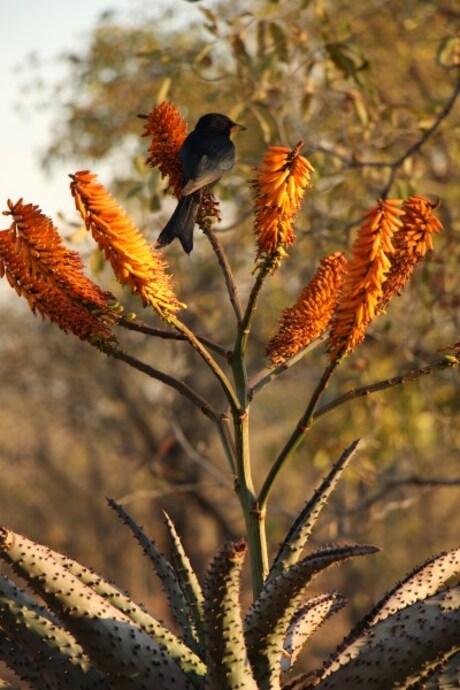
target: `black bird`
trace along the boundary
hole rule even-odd
[[[193,131],[187,137],[180,148],[180,156],[184,179],[184,185],[176,208],[168,222],[159,235],[156,246],[162,247],[170,243],[177,237],[180,241],[185,252],[189,254],[193,248],[193,230],[203,191],[212,187],[222,176],[225,172],[232,168],[235,158],[235,147],[230,137],[233,132],[247,129],[223,114],[210,113],[203,116],[199,119]]]

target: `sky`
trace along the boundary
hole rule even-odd
[[[0,82],[1,86],[0,109],[0,210],[5,210],[8,197],[15,201],[21,197],[40,206],[47,215],[53,216],[58,210],[70,211],[74,208],[68,189],[67,168],[55,166],[49,176],[40,169],[39,153],[49,136],[52,113],[39,113],[34,107],[38,95],[31,92],[29,101],[23,86],[30,77],[30,72],[20,68],[25,66],[30,55],[36,54],[42,65],[41,74],[46,81],[54,82],[62,72],[58,58],[61,53],[67,50],[76,50],[95,23],[98,16],[106,10],[115,10],[127,15],[141,5],[142,0],[0,0]]]

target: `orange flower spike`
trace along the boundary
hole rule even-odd
[[[400,218],[405,212],[400,207],[401,200],[380,200],[376,206],[367,213],[364,221],[359,229],[353,248],[342,292],[334,315],[331,321],[330,345],[329,350],[332,359],[351,353],[359,343],[363,341],[367,327],[381,310],[380,305],[386,280],[392,264],[390,258],[396,253],[392,238],[402,225]]]
[[[0,231],[0,262],[4,268],[8,282],[18,295],[26,299],[31,310],[40,313],[43,318],[47,318],[58,325],[62,330],[72,333],[83,340],[91,341],[96,346],[103,350],[107,344],[113,343],[115,339],[106,320],[105,315],[88,309],[69,291],[61,289],[58,281],[52,281],[44,274],[30,270],[30,265],[26,256],[11,230]]]
[[[171,189],[178,198],[183,185],[183,176],[179,153],[180,148],[187,134],[187,125],[177,108],[172,104],[167,102],[163,102],[154,108],[147,118],[143,135],[152,137],[149,149],[149,155],[146,161],[148,165],[159,168],[162,177],[168,177],[168,189]]]
[[[417,264],[422,261],[426,254],[433,251],[432,235],[440,232],[443,228],[441,222],[431,212],[439,207],[439,200],[433,203],[422,196],[411,196],[403,205],[404,216],[397,233],[394,237],[395,254],[392,258],[392,265],[384,289],[380,309],[383,310],[394,296],[400,294],[411,276]]]
[[[31,277],[44,279],[48,284],[56,286],[61,292],[65,292],[70,299],[76,300],[92,308],[97,307],[109,314],[106,310],[107,304],[115,299],[110,293],[101,289],[86,276],[83,271],[83,262],[78,252],[69,250],[64,244],[50,218],[44,215],[37,205],[25,204],[21,198],[15,205],[8,199],[8,210],[2,214],[12,217],[12,224],[9,231],[14,239],[16,251]]]
[[[310,185],[310,174],[314,169],[308,161],[299,154],[303,142],[299,142],[296,146],[291,149],[284,147],[270,147],[265,155],[261,166],[256,169],[256,175],[252,182],[255,196],[255,213],[254,230],[258,243],[257,258],[267,257],[279,255],[278,262],[285,249],[293,244],[295,237],[293,230],[294,218],[298,211],[306,188]]]
[[[288,308],[283,311],[278,331],[270,341],[266,349],[266,354],[274,365],[280,364],[294,355],[316,338],[320,336],[327,328],[336,305],[343,284],[347,261],[343,253],[338,252],[321,260],[320,266],[311,280],[301,293],[294,306]]]
[[[129,285],[133,292],[139,294],[144,305],[149,304],[166,320],[184,306],[177,299],[173,290],[171,277],[166,273],[166,263],[160,252],[154,252],[131,220],[105,188],[96,181],[96,176],[88,171],[80,171],[71,176],[71,191],[76,201],[76,205],[82,214],[86,226],[110,263],[117,278],[122,285]]]

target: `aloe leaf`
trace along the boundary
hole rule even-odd
[[[320,513],[326,504],[329,497],[336,486],[343,472],[357,449],[360,439],[356,439],[343,453],[319,486],[291,526],[273,562],[268,579],[274,578],[290,566],[299,561],[303,550],[314,527]]]
[[[245,624],[246,643],[250,660],[256,677],[262,690],[276,690],[280,689],[281,652],[290,622],[297,609],[306,587],[316,574],[332,565],[352,557],[368,555],[379,551],[376,547],[365,545],[348,545],[344,546],[328,546],[298,562],[276,577],[268,581],[246,615]]]
[[[458,652],[453,654],[440,665],[440,668],[430,675],[425,684],[424,690],[449,690],[458,689],[460,686],[460,652]]]
[[[326,594],[318,595],[298,607],[291,620],[287,631],[283,646],[284,653],[281,658],[281,669],[282,673],[286,674],[290,672],[300,653],[306,642],[317,629],[330,617],[345,605],[346,599],[336,592]]]
[[[423,564],[415,569],[403,580],[395,585],[351,631],[326,663],[325,668],[334,664],[343,655],[347,656],[347,650],[354,641],[362,636],[369,627],[401,609],[436,593],[445,582],[459,571],[460,565],[460,549],[455,549],[429,559]]]
[[[157,574],[160,579],[171,606],[173,617],[182,630],[185,644],[196,653],[200,654],[200,647],[196,631],[193,624],[187,600],[182,590],[179,580],[170,563],[158,548],[154,541],[149,538],[142,529],[125,509],[113,499],[107,499],[110,506],[130,529],[147,556],[151,561]]]
[[[0,554],[20,576],[25,578],[36,592],[57,615],[79,643],[112,690],[146,690],[153,687],[160,687],[164,690],[189,690],[191,685],[178,666],[156,642],[125,615],[75,577],[62,563],[62,555],[56,555],[50,550],[2,527],[0,531]]]
[[[191,616],[201,644],[202,649],[204,644],[203,612],[204,606],[204,599],[200,584],[182,544],[181,540],[169,515],[164,511],[166,525],[168,529],[170,540],[174,570],[178,578],[183,592],[187,600]]]
[[[327,664],[315,686],[316,690],[354,690],[361,687],[367,690],[381,690],[382,688],[417,687],[417,680],[426,677],[426,670],[435,665],[444,657],[448,657],[460,650],[460,587],[444,591],[424,600],[418,600],[413,604],[385,618],[369,628],[342,652],[331,664]],[[304,689],[310,687],[305,683]]]
[[[34,690],[49,690],[49,684],[40,674],[32,659],[29,658],[15,642],[4,634],[0,624],[0,660],[8,667],[22,680],[26,682]]]
[[[76,686],[83,689],[107,688],[105,683],[84,653],[81,647],[70,633],[51,620],[48,612],[7,578],[0,575],[0,625],[10,639],[14,639],[15,642],[25,654],[32,658],[39,673],[47,682],[63,689],[73,690]]]
[[[240,574],[247,548],[245,541],[227,543],[213,560],[209,568],[204,586],[205,600],[205,622],[207,638],[207,656],[208,674],[206,678],[206,690],[258,690],[247,658],[239,598]]]
[[[165,626],[147,612],[140,606],[134,603],[132,599],[91,570],[68,558],[62,556],[62,562],[66,568],[82,582],[108,601],[113,606],[124,613],[135,623],[158,643],[180,667],[186,676],[195,683],[199,685],[206,674],[206,667],[202,660]]]
[[[412,571],[404,580],[396,585],[377,605],[370,615],[369,625],[372,625],[405,607],[434,594],[453,576],[460,572],[460,548],[438,554],[437,556],[429,559],[421,566]]]

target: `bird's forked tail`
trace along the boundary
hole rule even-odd
[[[193,234],[194,226],[201,198],[201,191],[196,193],[180,197],[177,206],[168,222],[159,235],[156,245],[162,247],[169,244],[177,237],[181,243],[184,251],[188,254],[193,250]]]

